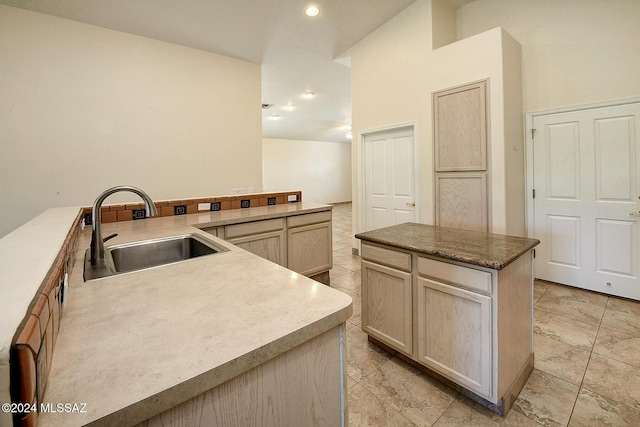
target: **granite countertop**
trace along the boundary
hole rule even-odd
[[[498,270],[503,268],[540,243],[539,240],[526,238],[486,233],[413,223],[406,223],[393,226],[356,234],[356,238],[366,241],[387,245],[416,252],[427,255],[448,259]]]
[[[86,282],[82,278],[82,259],[90,241],[91,230],[88,226],[80,233],[76,264],[70,276],[67,302],[56,344],[44,399],[45,403],[86,403],[85,413],[39,413],[38,426],[113,425],[135,424],[200,394],[346,321],[352,313],[352,301],[348,295],[254,255],[198,229],[240,222],[244,219],[256,220],[329,210],[332,206],[298,203],[231,211],[213,212],[103,224],[103,235],[118,233],[107,246],[133,241],[187,233],[201,234],[230,250],[180,263]]]

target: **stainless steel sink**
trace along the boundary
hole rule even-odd
[[[84,281],[135,271],[181,262],[191,259],[227,251],[228,249],[196,234],[183,235],[167,237],[116,245],[105,248],[104,262],[91,263],[91,249],[85,253],[84,276]]]

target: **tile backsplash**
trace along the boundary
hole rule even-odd
[[[43,399],[52,362],[54,346],[57,338],[64,305],[66,276],[70,273],[75,263],[75,257],[78,243],[79,225],[82,219],[82,213],[79,213],[72,228],[67,235],[59,253],[44,279],[30,306],[26,316],[14,337],[10,352],[11,367],[10,378],[11,393],[13,402],[34,405],[38,408]],[[27,426],[35,426],[37,422],[37,411],[30,411],[19,414],[14,414],[14,425]]]
[[[289,196],[296,196],[295,201],[302,202],[302,191],[285,192],[262,193],[208,197],[189,199],[182,199],[154,202],[160,216],[167,216],[199,213],[198,206],[202,204],[210,204],[210,211],[219,211],[223,210],[265,206],[290,203]],[[102,206],[102,223],[140,219],[140,210],[144,211],[144,203],[134,203],[130,204],[121,204]],[[86,225],[91,225],[91,207],[87,207],[82,210]]]

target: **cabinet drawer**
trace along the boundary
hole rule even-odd
[[[276,219],[250,222],[226,226],[225,229],[225,238],[227,239],[245,236],[248,235],[264,233],[273,231],[284,230],[284,218],[278,218]]]
[[[289,228],[307,225],[323,222],[329,222],[332,218],[332,214],[331,209],[327,211],[319,212],[315,213],[291,216],[287,218],[287,227]]]
[[[400,252],[393,250],[367,244],[363,243],[361,249],[361,257],[365,259],[396,268],[401,270],[411,272],[411,254]]]
[[[419,257],[418,260],[418,273],[423,276],[427,276],[451,283],[456,284],[485,293],[490,294],[492,287],[492,280],[491,273],[457,265]]]

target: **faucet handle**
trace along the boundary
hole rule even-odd
[[[102,239],[103,243],[117,236],[119,234],[115,233],[113,234],[112,234]]]

